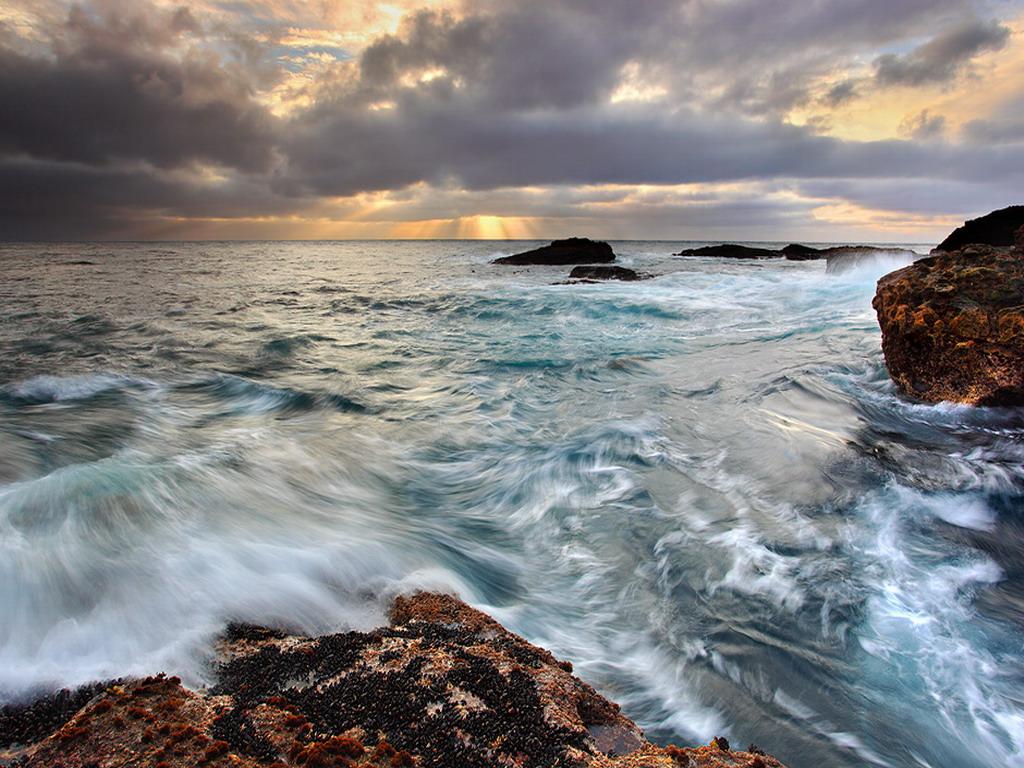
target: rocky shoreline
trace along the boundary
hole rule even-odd
[[[308,768],[355,766],[435,768],[488,766],[626,768],[781,768],[781,763],[754,747],[734,752],[723,737],[698,748],[653,745],[616,706],[572,673],[572,665],[515,635],[484,614],[445,594],[420,593],[394,600],[388,626],[369,632],[349,632],[313,638],[247,625],[231,625],[219,643],[215,686],[201,690],[187,690],[178,678],[163,676],[101,683],[0,710],[0,764],[22,768],[100,768],[212,766],[242,768],[301,766]]]
[[[886,365],[898,389],[904,394],[926,402],[951,402],[982,406],[1024,406],[1024,207],[1017,205],[969,222],[957,230],[928,257],[880,278],[873,303],[881,330]],[[961,243],[986,238],[993,242]],[[1006,233],[1013,226],[1013,237]]]

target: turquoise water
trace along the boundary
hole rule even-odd
[[[497,267],[486,262],[526,244],[466,242],[47,245],[0,246],[0,697],[11,699],[57,685],[163,669],[202,685],[212,639],[229,619],[280,623],[305,631],[374,626],[394,592],[420,587],[452,589],[565,659],[660,741],[703,742],[720,733],[742,746],[754,741],[795,768],[818,766],[1010,766],[1024,761],[1024,412],[919,405],[897,397],[884,369],[870,297],[884,265],[826,277],[823,262],[735,262],[670,257],[681,243],[616,242],[621,263],[662,276],[643,283],[555,286],[569,269]]]

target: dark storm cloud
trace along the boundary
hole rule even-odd
[[[996,21],[986,22],[974,19],[957,25],[903,56],[888,53],[875,60],[875,78],[881,85],[905,85],[916,86],[931,83],[941,83],[950,81],[963,71],[973,58],[982,52],[1001,49],[1010,37],[1010,30]]]
[[[448,92],[428,98],[410,97],[391,110],[374,112],[328,108],[306,115],[290,132],[291,177],[282,187],[307,194],[344,195],[367,189],[386,189],[418,182],[457,183],[476,189],[523,185],[630,183],[671,184],[764,178],[841,176],[947,178],[1005,177],[1024,173],[1024,156],[980,146],[925,145],[907,141],[850,142],[814,135],[802,128],[775,123],[756,123],[724,117],[707,117],[680,110],[670,114],[652,106],[611,113],[595,108],[553,113],[494,115],[461,104]]]
[[[5,45],[0,52],[0,152],[91,164],[105,164],[120,160],[140,160],[165,169],[199,161],[250,171],[266,171],[272,163],[274,142],[273,121],[265,109],[254,103],[245,76],[209,53],[196,48],[178,56],[168,50],[186,34],[198,31],[198,23],[186,8],[161,16],[95,15],[75,5],[62,28],[56,30],[49,50],[29,56]]]
[[[345,195],[364,190],[391,189],[413,183],[459,183],[478,190],[517,185],[616,183],[675,183],[783,176],[858,175],[945,175],[951,165],[966,166],[947,155],[900,142],[846,143],[772,121],[751,122],[736,115],[702,113],[679,103],[655,108],[608,107],[625,63],[664,57],[704,61],[702,71],[743,61],[763,69],[764,60],[786,60],[786,51],[819,50],[836,44],[863,45],[866,39],[887,39],[925,16],[965,7],[960,2],[827,2],[797,9],[793,3],[772,2],[769,14],[761,0],[706,8],[670,3],[643,4],[641,12],[633,2],[504,4],[495,15],[457,20],[444,13],[417,13],[401,35],[384,37],[361,54],[358,80],[332,92],[313,109],[295,118],[287,131],[288,173],[276,182],[281,193]],[[808,98],[797,73],[771,69],[757,80],[734,79],[715,103],[741,105],[742,111],[770,116]],[[960,27],[925,46],[927,61],[976,51],[985,44]],[[441,73],[429,82],[410,88],[407,79],[434,67]],[[856,88],[852,80],[834,88],[833,100],[848,99]],[[738,24],[740,16],[757,12],[764,24]],[[386,101],[388,109],[365,110],[369,100]],[[916,134],[939,127],[934,117]]]
[[[158,217],[249,217],[292,214],[309,204],[308,200],[280,198],[271,194],[263,180],[237,176],[215,185],[205,184],[195,178],[137,166],[123,167],[101,166],[23,159],[0,160],[0,239],[52,239],[130,238],[139,225]]]
[[[261,99],[299,65],[281,54],[288,27],[268,21],[272,3],[247,19],[243,6],[221,3],[217,18],[111,0],[74,8],[60,20],[49,10],[46,40],[0,31],[0,235],[119,231],[145,217],[234,217],[309,212],[322,198],[387,190],[396,204],[404,187],[424,184],[446,191],[445,212],[468,214],[512,215],[525,206],[532,216],[576,216],[591,203],[568,192],[572,185],[637,184],[844,178],[925,180],[1022,179],[1024,159],[1010,144],[981,141],[1013,129],[1014,118],[967,126],[964,145],[939,141],[944,118],[925,112],[907,119],[904,141],[855,142],[826,137],[782,121],[789,109],[809,103],[838,106],[873,85],[944,82],[965,72],[976,54],[1004,46],[1009,32],[997,22],[979,22],[968,0],[824,0],[810,4],[779,0],[740,0],[713,4],[664,0],[469,1],[461,15],[432,11],[409,13],[396,34],[377,36],[346,62],[339,59],[296,87],[313,101],[278,119]],[[877,58],[874,79],[842,79],[823,96],[814,84],[842,76],[853,57],[930,35],[933,39],[908,53]],[[674,197],[661,202],[631,198],[619,202],[634,218],[680,216],[688,202],[709,222],[713,206]],[[657,84],[662,95],[657,103],[613,102],[613,94],[633,82]],[[806,204],[761,203],[746,211],[751,221],[806,213]],[[546,207],[513,201],[503,189],[548,186],[559,193],[539,196]],[[742,216],[742,202],[716,200],[713,209]],[[407,206],[408,216],[426,216],[418,191]]]

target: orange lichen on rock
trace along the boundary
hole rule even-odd
[[[885,362],[894,381],[905,394],[930,402],[949,401],[978,405],[1024,405],[1024,251],[974,244],[955,251],[936,254],[881,278],[873,303],[882,331]]]

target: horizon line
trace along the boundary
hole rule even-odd
[[[551,238],[404,238],[400,237],[384,238],[179,238],[157,239],[39,239],[8,240],[0,238],[0,246],[49,244],[56,245],[87,244],[147,244],[170,243],[249,243],[267,242],[286,243],[338,243],[361,242],[478,242],[482,243],[551,242],[580,236]],[[939,241],[897,239],[868,241],[799,239],[795,238],[773,239],[677,238],[587,238],[599,242],[690,243],[726,244],[735,243],[780,244],[859,245],[869,246],[893,244],[926,245]]]

